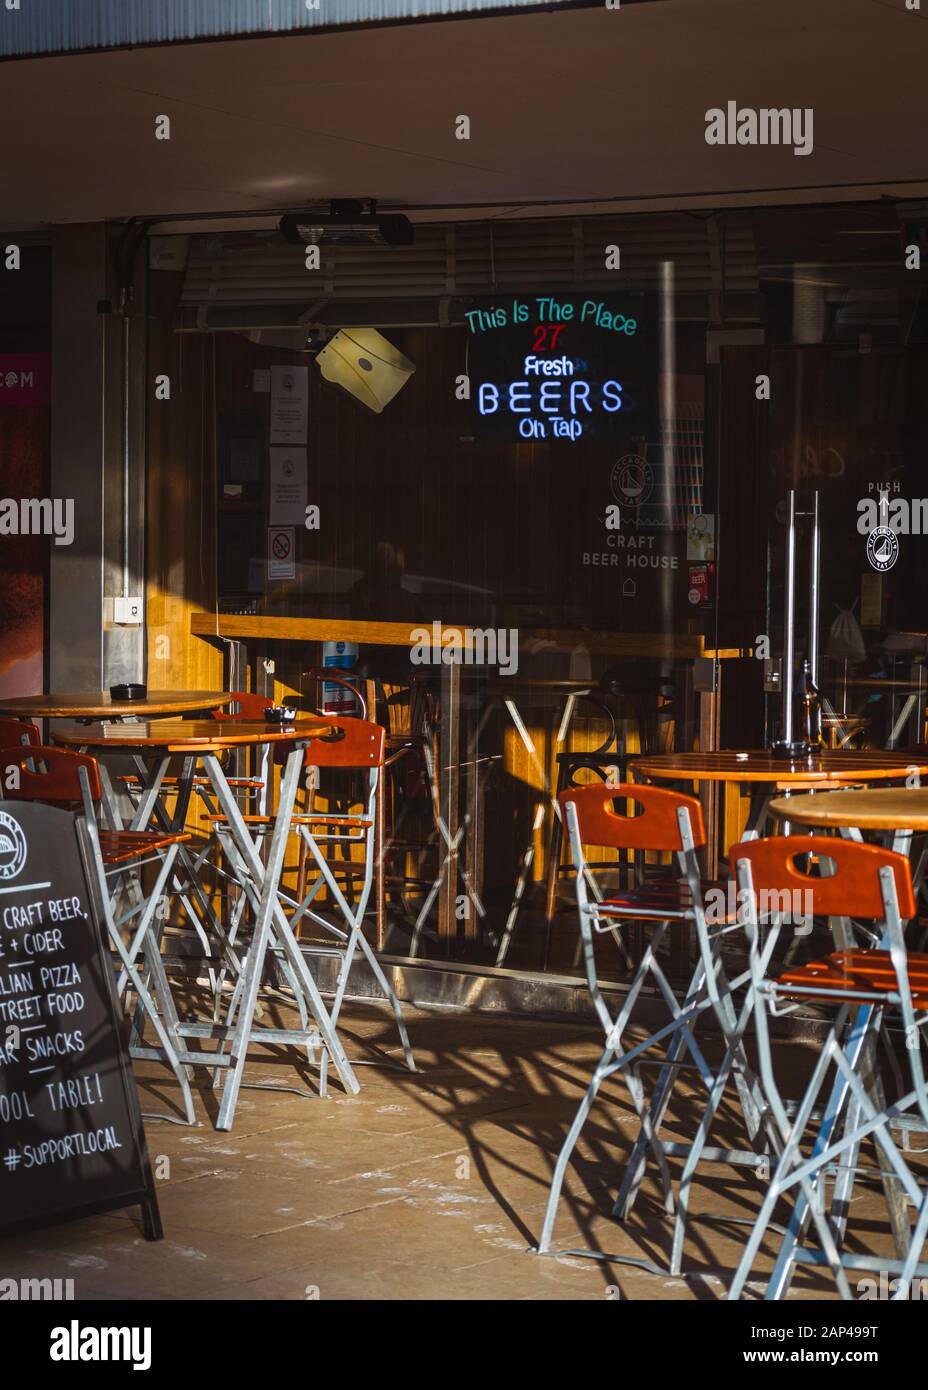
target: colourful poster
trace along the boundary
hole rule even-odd
[[[49,537],[35,535],[4,535],[0,540],[0,698],[34,694],[45,689],[44,652],[46,588]],[[0,496],[18,499],[45,497],[48,491],[50,355],[43,353],[0,354]]]

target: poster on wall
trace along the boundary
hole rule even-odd
[[[658,396],[654,296],[631,292],[611,295],[517,294],[472,302],[464,317],[468,335],[468,364],[475,440],[499,442],[544,441],[575,444],[591,440],[606,441],[653,433],[653,410]]]
[[[47,564],[50,540],[43,534],[4,535],[0,553],[0,585],[3,595],[0,628],[0,699],[28,695],[45,689],[44,642]],[[48,485],[50,353],[10,353],[0,355],[0,452],[3,496],[17,499],[45,497]]]
[[[272,445],[300,446],[306,444],[308,427],[308,366],[271,366],[270,441]]]

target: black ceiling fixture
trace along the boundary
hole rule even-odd
[[[317,245],[323,241],[345,245],[380,245],[391,246],[411,245],[414,240],[414,227],[407,217],[397,214],[377,214],[375,200],[333,200],[328,205],[328,210],[314,209],[284,214],[278,228],[287,241],[299,245]]]

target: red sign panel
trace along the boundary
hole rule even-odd
[[[43,406],[49,404],[50,386],[50,355],[46,353],[18,353],[14,354],[0,354],[0,408],[6,405],[25,406]]]

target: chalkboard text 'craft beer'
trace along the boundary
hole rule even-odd
[[[146,1238],[161,1238],[160,1217],[108,949],[100,924],[103,920],[87,830],[80,816],[43,805],[0,801],[0,1234],[139,1204]]]

